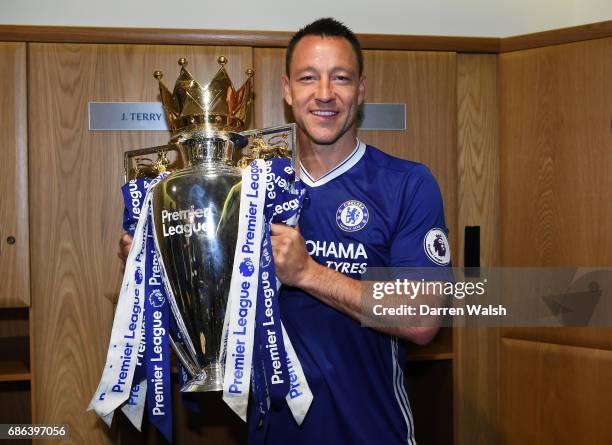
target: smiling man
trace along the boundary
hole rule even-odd
[[[437,183],[427,168],[421,164],[392,157],[357,139],[357,115],[365,96],[366,81],[363,75],[363,58],[358,40],[348,28],[334,19],[327,18],[315,21],[295,34],[287,48],[286,73],[282,78],[285,101],[291,106],[298,128],[300,178],[306,185],[310,199],[300,217],[299,230],[281,225],[272,225],[272,242],[277,275],[284,285],[279,300],[283,322],[298,356],[315,399],[302,425],[298,427],[286,405],[281,408],[272,407],[262,422],[253,408],[249,416],[249,443],[284,444],[414,444],[414,422],[403,382],[405,348],[401,339],[424,345],[435,335],[437,328],[393,327],[376,330],[361,326],[361,288],[359,278],[369,267],[449,267],[450,259],[441,195]],[[119,257],[126,258],[132,242],[128,234],[120,240]]]
[[[286,73],[282,78],[285,101],[291,106],[298,128],[300,177],[307,187],[310,199],[300,218],[299,230],[280,225],[272,225],[272,242],[277,273],[284,286],[280,299],[282,319],[299,357],[314,396],[314,401],[302,425],[297,426],[286,407],[271,410],[265,422],[249,424],[251,441],[272,444],[308,444],[323,443],[346,444],[414,444],[413,420],[403,381],[404,347],[398,338],[425,345],[435,334],[438,328],[399,327],[376,330],[361,326],[361,287],[358,278],[369,267],[409,266],[416,267],[449,267],[450,259],[441,195],[437,183],[427,168],[420,164],[392,157],[357,140],[357,115],[365,96],[366,80],[363,74],[363,58],[358,40],[348,28],[334,19],[324,18],[304,27],[291,39],[286,56]],[[433,239],[441,240],[445,251],[426,248]]]

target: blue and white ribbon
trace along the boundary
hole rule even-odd
[[[224,329],[221,359],[225,359],[224,401],[245,421],[250,387],[251,368],[253,372],[252,383],[256,408],[260,416],[265,417],[270,404],[278,404],[285,399],[297,423],[301,424],[313,399],[298,358],[282,325],[278,302],[278,291],[280,286],[275,273],[270,240],[270,223],[296,224],[305,191],[299,182],[294,183],[294,174],[288,159],[276,158],[268,161],[256,160],[243,172],[238,237]]]
[[[159,268],[153,242],[153,229],[151,217],[152,191],[155,185],[168,174],[164,174],[152,181],[142,179],[131,181],[123,187],[125,207],[123,228],[134,235],[132,245],[127,261],[121,291],[117,305],[106,363],[100,382],[88,408],[94,410],[109,426],[114,412],[119,407],[139,431],[148,394],[149,418],[168,440],[172,440],[171,384],[168,339],[168,315],[165,290],[159,276]]]

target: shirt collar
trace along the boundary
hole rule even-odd
[[[315,181],[302,164],[300,164],[300,178],[304,183],[310,187],[316,187],[321,186],[345,173],[360,160],[365,152],[366,144],[357,139],[355,148],[347,157],[325,174],[316,180]]]

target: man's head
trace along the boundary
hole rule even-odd
[[[290,66],[296,44],[305,36],[334,37],[338,37],[346,39],[352,46],[357,62],[359,76],[363,75],[363,56],[360,44],[354,33],[346,26],[342,23],[332,18],[321,18],[307,25],[299,30],[291,39],[287,47],[285,62],[286,75],[290,77]]]
[[[345,26],[333,19],[321,19],[301,29],[292,39],[287,51],[286,67],[287,72],[283,79],[284,100],[292,107],[293,114],[302,136],[306,136],[315,145],[334,145],[339,142],[342,146],[354,144],[356,132],[356,121],[359,107],[363,101],[365,92],[365,80],[362,74],[362,57],[359,44],[353,33]]]

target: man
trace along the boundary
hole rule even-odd
[[[358,277],[369,267],[402,266],[427,267],[447,266],[449,258],[441,196],[436,181],[425,167],[419,164],[394,158],[357,140],[357,112],[364,99],[366,83],[363,74],[363,59],[359,43],[354,34],[341,23],[328,18],[318,20],[300,30],[289,43],[286,59],[286,73],[282,78],[285,101],[291,106],[298,128],[298,143],[301,166],[300,177],[306,185],[310,199],[300,218],[299,229],[278,225],[272,225],[272,243],[277,274],[284,285],[280,298],[282,320],[299,358],[315,399],[302,425],[298,427],[286,406],[280,409],[272,408],[264,423],[249,422],[250,441],[274,444],[305,444],[322,443],[345,444],[414,444],[414,426],[407,396],[403,384],[402,366],[405,361],[405,350],[396,337],[424,345],[436,334],[436,328],[395,327],[377,330],[361,327],[361,289]],[[431,251],[425,247],[433,237],[444,244],[445,249]],[[128,239],[122,239],[121,248],[124,256],[129,249]]]

